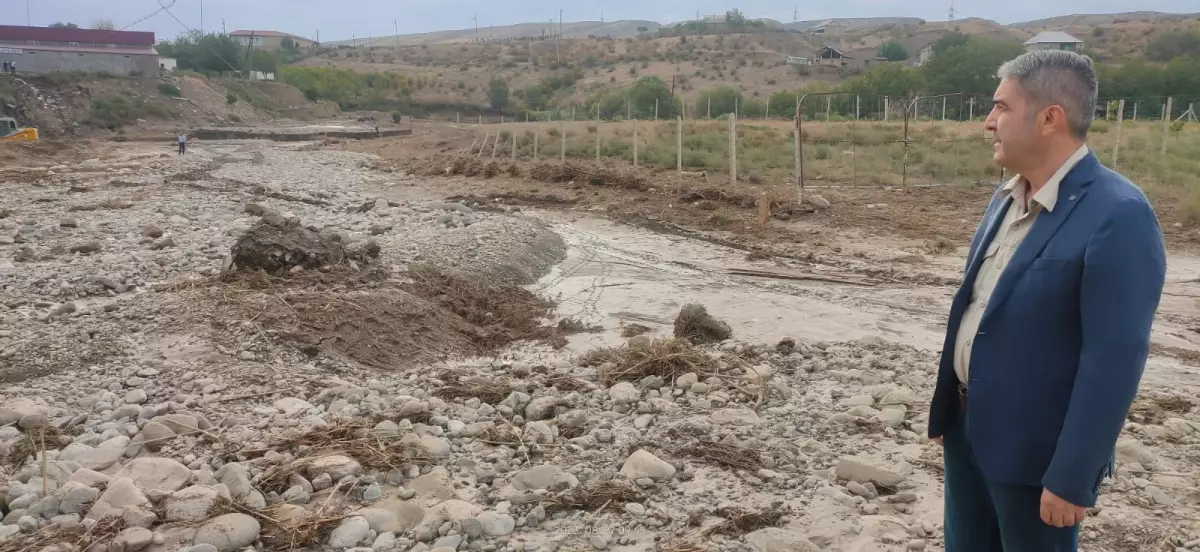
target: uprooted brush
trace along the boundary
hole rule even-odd
[[[577,487],[554,496],[546,498],[542,503],[546,508],[548,513],[565,510],[584,510],[593,513],[606,509],[610,509],[614,511],[623,511],[624,504],[639,500],[639,493],[627,482],[622,482],[615,480],[610,480]]]
[[[22,552],[56,550],[90,550],[105,549],[127,525],[122,518],[106,517],[82,532],[61,530],[56,526],[46,527],[32,533],[16,535],[0,542],[0,552]]]
[[[506,380],[476,375],[465,376],[449,371],[445,371],[438,377],[446,384],[432,391],[434,395],[442,399],[447,400],[476,398],[487,404],[497,404],[505,399],[515,388]]]
[[[695,348],[685,340],[677,339],[661,339],[647,343],[631,344],[617,348],[596,349],[586,354],[580,361],[585,366],[601,366],[599,377],[601,385],[610,386],[620,381],[637,381],[647,376],[656,375],[669,380],[689,372],[700,374],[715,374],[719,369],[718,364],[704,352]]]
[[[648,186],[646,180],[634,169],[625,167],[573,162],[558,163],[558,164],[543,162],[535,164],[529,172],[531,178],[545,182],[571,182],[582,183],[594,186],[608,186],[636,190],[645,190]]]
[[[700,441],[681,447],[678,452],[682,456],[688,456],[736,470],[742,470],[753,473],[765,467],[758,450],[714,441]]]
[[[725,520],[703,532],[707,537],[716,534],[731,536],[740,536],[767,527],[772,527],[780,525],[784,517],[792,513],[790,509],[784,506],[779,501],[764,509],[749,510],[738,507],[729,507],[718,510],[716,514]]]

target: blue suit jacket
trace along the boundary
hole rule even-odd
[[[971,353],[966,416],[969,420],[970,442],[984,477],[1000,482],[1043,487],[1078,506],[1094,507],[1103,477],[1112,473],[1115,444],[1135,396],[1148,354],[1152,321],[1160,299],[1165,276],[1165,247],[1156,216],[1145,195],[1124,177],[1101,165],[1092,151],[1063,178],[1054,211],[1041,211],[999,280],[983,316]],[[971,244],[963,282],[954,298],[929,418],[929,437],[941,437],[960,414],[956,376],[953,363],[956,336],[986,249],[1012,200],[996,191]]]

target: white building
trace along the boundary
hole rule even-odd
[[[1026,51],[1045,50],[1054,50],[1079,51],[1084,46],[1082,41],[1062,31],[1046,31],[1036,35],[1032,38],[1024,43]]]

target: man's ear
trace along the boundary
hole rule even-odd
[[[1066,129],[1067,123],[1065,111],[1060,105],[1053,104],[1041,110],[1038,115],[1037,121],[1039,129],[1043,135],[1048,135],[1055,129],[1061,126]]]

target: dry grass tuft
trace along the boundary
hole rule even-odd
[[[260,537],[266,550],[270,552],[283,552],[308,548],[319,549],[346,516],[342,515],[324,515],[321,511],[309,513],[303,518],[286,522],[279,522],[274,517],[275,509],[269,508],[261,511],[244,510],[244,512],[257,518],[264,529]]]
[[[60,531],[56,526],[43,528],[33,533],[19,534],[0,542],[0,552],[25,552],[55,550],[95,550],[102,547],[107,549],[111,541],[127,526],[122,518],[110,517],[101,520],[90,529],[79,532]]]
[[[28,458],[36,458],[37,454],[43,450],[43,442],[46,449],[58,449],[61,445],[61,440],[66,434],[61,430],[53,426],[45,426],[43,429],[23,432],[22,437],[12,445],[6,458],[9,466],[14,470],[19,469]]]
[[[591,333],[596,333],[603,332],[604,328],[599,325],[590,325],[582,321],[572,317],[568,317],[558,321],[557,328],[562,334]]]
[[[685,339],[694,344],[716,343],[732,337],[732,331],[728,324],[711,316],[703,305],[695,304],[688,304],[683,307],[674,324],[674,334],[676,338]]]
[[[937,237],[926,241],[925,246],[925,250],[930,254],[946,254],[953,253],[957,247],[951,240],[942,236]]]
[[[622,330],[621,337],[630,338],[653,331],[650,327],[636,323],[625,326]]]
[[[1130,413],[1138,415],[1142,418],[1142,423],[1149,424],[1160,424],[1170,417],[1176,417],[1187,413],[1195,406],[1187,397],[1175,396],[1166,397],[1154,397],[1136,400],[1131,408]]]
[[[447,383],[433,391],[434,395],[445,400],[477,398],[484,403],[497,404],[505,399],[514,389],[510,383],[504,380],[480,376],[471,376],[463,377],[459,374],[447,371],[438,377]]]
[[[542,503],[546,508],[548,513],[565,510],[585,510],[594,514],[605,509],[621,512],[625,504],[639,500],[639,494],[630,483],[613,480],[581,486],[545,499]]]
[[[700,441],[681,448],[678,453],[683,456],[688,456],[736,470],[744,470],[750,472],[756,472],[764,467],[759,450],[721,443],[713,441]]]
[[[688,372],[711,373],[718,371],[718,364],[702,351],[696,350],[689,342],[679,339],[652,340],[649,344],[629,345],[618,348],[606,348],[593,350],[580,359],[583,366],[600,366],[599,383],[607,387],[621,381],[637,381],[647,376],[656,375],[669,380]]]
[[[724,508],[717,511],[717,515],[726,519],[724,521],[706,530],[704,534],[708,536],[719,534],[730,536],[740,536],[767,527],[779,526],[783,517],[791,514],[791,510],[783,506],[778,502],[763,510],[750,511],[737,507]]]
[[[382,435],[371,430],[374,424],[371,420],[356,420],[349,422],[340,422],[330,426],[319,427],[274,441],[265,449],[244,452],[248,454],[264,454],[268,451],[292,451],[297,455],[296,459],[286,464],[279,464],[267,469],[260,479],[259,486],[266,491],[282,492],[290,486],[287,480],[291,474],[301,472],[316,459],[336,455],[344,455],[354,459],[368,470],[384,470],[398,469],[406,464],[423,463],[431,461],[413,447],[401,442],[403,435]]]

